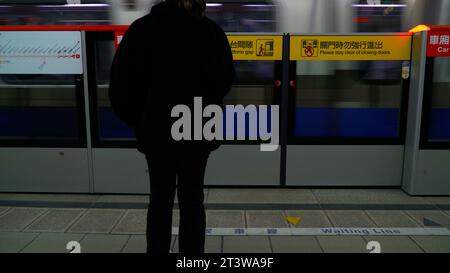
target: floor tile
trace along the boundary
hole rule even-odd
[[[322,250],[315,236],[271,236],[269,238],[271,242],[274,253],[321,253]]]
[[[13,208],[7,212],[0,216],[0,231],[21,231],[35,220],[44,213],[48,209],[42,208],[24,208],[16,207],[18,208]]]
[[[450,253],[450,236],[411,236],[411,237],[425,252],[430,253]]]
[[[39,234],[40,233],[34,233],[12,232],[0,232],[0,253],[16,253],[23,249],[25,247],[35,239]]]
[[[450,216],[440,211],[433,211],[424,210],[420,211],[406,211],[407,214],[413,218],[416,222],[422,226],[424,226],[424,222],[426,218],[427,219],[435,223],[447,228],[450,228]]]
[[[144,235],[132,235],[125,246],[122,251],[124,253],[146,253],[146,236]]]
[[[242,211],[238,211],[228,210],[230,211],[222,210],[210,210],[206,212],[207,227],[218,228],[241,228],[245,227],[245,213]]]
[[[222,251],[222,236],[206,236],[205,243],[205,253],[221,253]]]
[[[375,241],[380,243],[381,253],[424,253],[417,244],[407,236],[364,236],[364,239],[368,242]]]
[[[296,204],[317,203],[317,201],[310,189],[210,189],[210,190],[207,202],[210,203],[263,203],[265,204],[270,203]]]
[[[317,241],[318,239],[320,245],[325,253],[369,253],[366,249],[366,243],[364,239],[360,236],[317,236]]]
[[[82,233],[109,233],[113,228],[119,220],[124,213],[124,210],[102,209],[89,209],[69,230],[69,232]]]
[[[205,253],[221,253],[222,249],[222,240],[221,236],[206,236],[205,239]],[[179,247],[178,236],[177,236],[174,241],[172,251],[174,253],[178,253],[179,251]]]
[[[270,242],[268,236],[223,236],[223,252],[226,253],[272,253]]]
[[[145,234],[146,230],[147,222],[147,210],[128,210],[125,214],[121,219],[112,232],[112,233],[117,234]]]
[[[371,221],[369,217],[362,211],[354,211],[351,210],[347,211],[328,211],[326,212],[335,227],[376,227],[376,224]]]
[[[419,227],[420,225],[413,220],[409,215],[402,211],[376,211],[368,210],[366,212],[373,221],[380,227],[393,227],[397,228],[403,227],[401,228],[412,227]]]
[[[179,225],[179,210],[175,210],[173,211],[172,220],[172,226],[174,227],[178,227]]]
[[[312,190],[318,201],[318,202],[326,204],[400,204],[427,204],[427,201],[422,197],[413,197],[398,189],[314,189]]]
[[[0,207],[0,216],[5,213],[11,208],[9,207]]]
[[[66,248],[68,243],[72,241],[80,242],[84,235],[85,234],[79,234],[57,233],[42,233],[37,237],[25,248],[20,252],[31,253],[68,253],[71,251]]]
[[[305,228],[328,227],[332,227],[332,225],[329,220],[326,214],[322,211],[296,211],[288,210],[286,211],[285,212],[286,216],[297,217],[301,218],[300,219],[299,223],[296,225],[291,224],[293,223],[289,223],[290,226],[296,228]]]
[[[25,231],[40,232],[63,232],[67,230],[69,226],[75,222],[86,210],[80,209],[50,209],[46,213],[37,220],[32,223]]]
[[[246,215],[247,225],[248,228],[273,228],[271,227],[288,228],[288,223],[284,214],[283,211],[246,211]]]
[[[87,234],[80,243],[81,245],[81,253],[120,253],[128,241],[130,235],[120,235],[98,234]]]
[[[175,250],[175,248],[178,252],[178,248],[177,237],[179,236],[173,235],[172,234],[171,244],[171,248],[170,248],[173,253]]]

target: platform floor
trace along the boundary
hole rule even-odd
[[[206,237],[206,251],[215,253],[244,252],[274,253],[279,252],[369,252],[366,247],[368,242],[375,241],[380,242],[381,252],[450,252],[450,197],[412,197],[397,189],[206,189],[207,227],[212,230],[212,234]],[[65,247],[69,241],[76,241],[80,243],[82,252],[144,252],[146,243],[145,234],[147,196],[141,195],[30,194],[0,193],[0,252],[68,252]],[[392,229],[407,230],[410,235],[388,235],[368,236],[361,230],[380,229]],[[332,227],[355,231],[354,235],[319,235],[314,233]],[[256,235],[268,229],[278,229],[289,234],[306,234],[302,235]],[[248,235],[226,235],[233,229],[243,230]],[[175,207],[173,221],[175,235],[179,213]],[[177,252],[177,236],[173,235],[172,251]]]

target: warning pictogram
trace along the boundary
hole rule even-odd
[[[263,40],[260,39],[256,40],[256,56],[265,57],[274,55],[274,41],[272,40]]]
[[[318,40],[303,40],[301,41],[302,45],[301,56],[304,57],[317,57],[318,55]]]

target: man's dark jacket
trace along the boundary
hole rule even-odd
[[[203,105],[212,104],[222,105],[223,98],[231,88],[234,75],[233,61],[230,47],[224,31],[215,23],[206,17],[192,17],[184,10],[164,2],[153,7],[150,13],[134,22],[125,34],[116,52],[112,65],[110,77],[109,97],[114,111],[119,118],[135,130],[139,150],[144,153],[149,153],[160,150],[187,148],[191,150],[204,150],[211,151],[219,147],[219,141],[174,141],[171,135],[171,129],[173,122],[179,118],[171,118],[171,112],[174,105],[183,104],[189,106],[193,114],[193,106],[194,97],[202,97]],[[193,136],[193,125],[191,129]]]

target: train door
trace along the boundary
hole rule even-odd
[[[78,31],[0,31],[0,38],[0,191],[27,192],[91,192],[91,183],[87,144],[88,138],[85,120],[86,115],[84,98],[87,93],[85,76],[82,33]]]
[[[365,34],[359,33],[347,35],[292,35],[290,40],[291,76],[292,85],[289,95],[289,132],[287,150],[286,184],[306,186],[399,186],[401,182],[403,163],[404,137],[406,117],[406,103],[409,81],[410,35],[406,33],[387,33]]]

